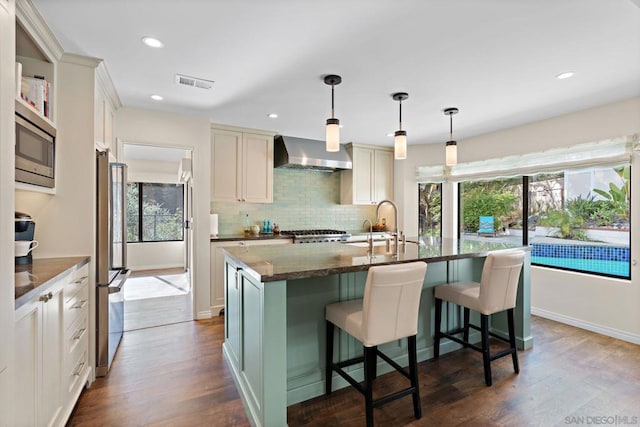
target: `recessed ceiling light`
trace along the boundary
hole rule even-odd
[[[141,39],[143,43],[150,47],[157,48],[162,48],[164,45],[161,41],[155,38],[147,36],[146,36]]]
[[[571,77],[575,74],[574,73],[573,71],[567,71],[569,72],[564,72],[556,76],[557,79],[566,79]]]
[[[392,132],[390,133],[389,133],[385,136],[390,137],[394,137],[394,133]]]
[[[159,95],[151,95],[151,99],[156,100],[154,101],[159,101],[163,100],[163,97]]]
[[[272,118],[278,118],[278,114],[276,113],[271,113],[267,115],[269,116],[267,117]]]

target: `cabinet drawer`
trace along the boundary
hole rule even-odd
[[[82,387],[83,383],[84,374],[88,368],[87,350],[85,345],[85,350],[81,352],[79,356],[74,362],[71,369],[68,373],[67,380],[67,387],[66,391],[72,394],[80,387]]]
[[[65,306],[64,318],[65,324],[65,329],[69,328],[73,324],[78,321],[79,317],[85,316],[88,311],[88,287],[84,285],[73,297],[66,301]]]
[[[72,298],[84,287],[88,287],[89,280],[88,265],[86,264],[74,272],[70,276],[67,280],[67,283],[65,287],[65,301],[68,301]]]
[[[65,331],[65,345],[64,349],[65,359],[65,372],[68,372],[72,370],[81,353],[87,350],[88,346],[88,327],[87,316],[85,315],[77,322]]]

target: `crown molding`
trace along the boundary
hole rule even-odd
[[[53,63],[58,62],[62,56],[64,52],[63,48],[43,18],[30,0],[16,0],[16,18],[20,24],[43,52],[44,55]]]
[[[122,107],[122,103],[116,90],[113,82],[107,68],[103,60],[98,66],[96,73],[96,78],[99,86],[103,91],[105,96],[108,100],[115,111]]]
[[[68,63],[87,67],[92,68],[97,68],[103,60],[99,58],[90,57],[82,55],[69,53],[63,53],[58,62],[64,63]]]

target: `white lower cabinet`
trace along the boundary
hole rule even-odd
[[[276,245],[292,243],[292,239],[283,239],[271,239],[257,240],[235,241],[211,242],[210,253],[210,275],[211,279],[210,298],[211,311],[213,316],[219,315],[220,311],[225,307],[224,282],[224,255],[220,248],[226,247],[243,246]]]
[[[87,366],[88,334],[88,265],[86,264],[48,287],[30,301],[18,308],[15,313],[13,388],[13,405],[11,412],[15,415],[11,426],[64,426],[77,400],[83,384],[85,384],[91,369]],[[74,295],[68,295],[67,290],[75,290]],[[83,298],[83,304],[78,301],[78,297]]]
[[[15,313],[14,378],[15,389],[13,410],[15,415],[14,426],[50,426],[64,424],[59,418],[62,411],[62,338],[64,322],[63,315],[63,283],[56,283],[38,296],[19,308]]]

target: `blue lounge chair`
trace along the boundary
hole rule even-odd
[[[479,222],[478,235],[491,236],[495,236],[496,234],[494,226],[494,216],[479,216]]]

